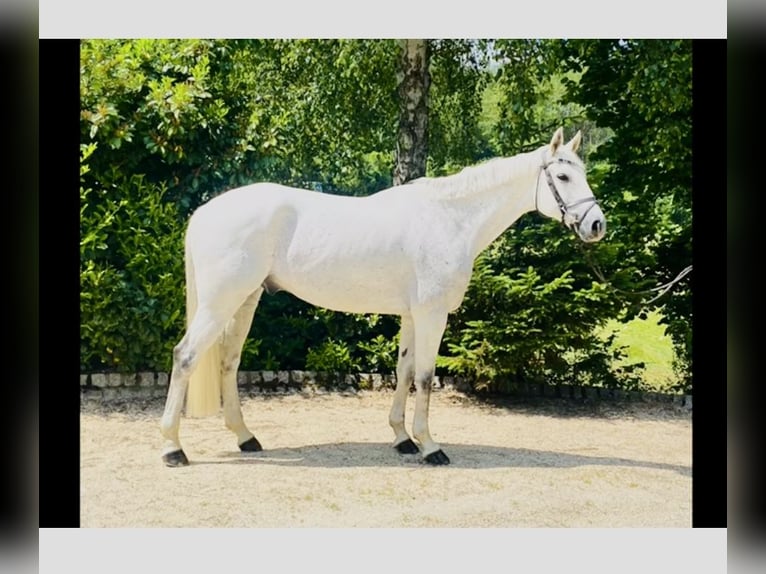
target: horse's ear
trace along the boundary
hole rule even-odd
[[[565,144],[572,150],[570,151],[575,152],[579,149],[581,142],[582,138],[582,134],[579,130],[576,134],[568,144]]]
[[[550,149],[551,155],[555,154],[559,146],[564,143],[563,127],[559,127],[556,131],[553,136],[550,143]]]

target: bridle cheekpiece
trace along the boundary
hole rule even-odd
[[[549,188],[560,210],[562,217],[561,222],[568,228],[577,231],[576,227],[585,218],[587,214],[598,202],[596,198],[592,196],[575,201],[569,204],[565,203],[558,190],[555,185],[553,178],[548,169],[552,165],[556,163],[564,163],[572,165],[576,167],[581,167],[580,165],[570,160],[563,158],[554,158],[546,163],[544,155],[541,167],[541,173],[545,174],[546,180]],[[592,203],[580,217],[575,214],[571,214],[569,210],[574,207],[586,203]],[[536,184],[535,193],[535,209],[538,211],[538,187]],[[566,220],[569,216],[569,221]]]

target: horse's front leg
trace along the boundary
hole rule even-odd
[[[415,346],[416,350],[415,363],[416,400],[413,424],[413,436],[421,445],[424,460],[429,464],[440,465],[450,464],[450,460],[437,443],[433,441],[429,431],[428,416],[430,397],[437,353],[447,322],[447,312],[430,312],[414,315]]]

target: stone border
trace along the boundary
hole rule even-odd
[[[395,388],[395,374],[356,374],[322,373],[295,370],[291,371],[238,371],[237,382],[241,394],[263,394],[268,393],[283,394],[292,392],[319,393],[335,391],[373,391]],[[166,396],[169,378],[168,372],[140,372],[135,374],[112,373],[93,373],[80,375],[81,398],[85,400],[102,401],[137,398],[147,399]],[[692,410],[692,396],[630,391],[589,386],[536,384],[523,383],[515,392],[506,393],[507,397],[536,398],[558,398],[592,402],[603,401],[671,404],[688,410]],[[462,392],[472,392],[471,381],[463,377],[447,376],[434,376],[434,390],[454,390]]]

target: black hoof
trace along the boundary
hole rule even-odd
[[[394,446],[400,454],[416,454],[420,452],[417,446],[410,438]]]
[[[254,436],[238,446],[242,452],[257,452],[263,450],[261,445],[258,440]]]
[[[182,450],[178,450],[163,455],[162,459],[166,466],[171,467],[175,467],[188,466],[189,462],[188,458]]]
[[[438,450],[424,457],[425,462],[429,464],[436,465],[446,465],[450,464],[450,460],[446,454],[442,450]]]

